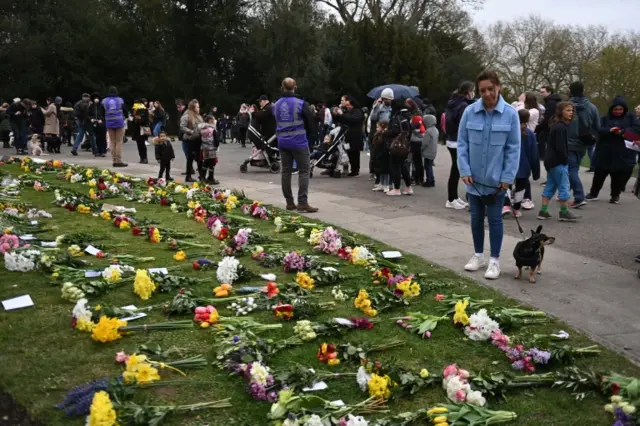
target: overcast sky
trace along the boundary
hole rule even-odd
[[[640,0],[530,0],[526,1],[512,0],[485,0],[482,10],[470,12],[476,24],[483,28],[494,22],[501,20],[508,21],[533,13],[552,20],[558,24],[602,25],[611,31],[624,30],[640,30],[640,22],[638,18],[640,10]]]

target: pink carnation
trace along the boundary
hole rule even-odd
[[[116,354],[116,358],[115,358],[117,363],[126,363],[129,358],[129,354],[128,356],[124,351],[121,351]]]
[[[443,377],[446,378],[453,375],[457,375],[458,371],[457,365],[455,363],[446,367],[443,372]]]

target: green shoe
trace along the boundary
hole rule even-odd
[[[537,219],[541,220],[545,220],[553,218],[552,217],[548,211],[544,211],[540,210],[537,216]]]
[[[574,214],[571,211],[567,210],[564,212],[560,211],[559,220],[562,221],[571,222],[575,222],[579,220],[581,217]]]

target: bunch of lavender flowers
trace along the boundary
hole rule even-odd
[[[286,255],[283,260],[285,272],[303,272],[311,268],[312,264],[311,260],[307,256],[302,255],[295,251],[292,251]]]
[[[110,379],[108,376],[104,378],[95,380],[87,384],[80,385],[75,387],[68,393],[63,401],[54,407],[57,409],[64,409],[65,415],[68,416],[87,416],[90,411],[90,407],[96,392],[101,391],[108,391]],[[117,378],[115,382],[120,382],[122,378]]]
[[[533,347],[535,348],[530,349],[527,354],[531,358],[534,363],[539,364],[547,364],[549,361],[551,357],[551,353],[547,351],[541,350],[537,349],[539,348]]]
[[[626,414],[623,410],[623,409],[619,407],[620,408],[616,408],[614,412],[615,416],[615,421],[612,426],[631,426],[633,425],[632,420],[632,415],[630,414]]]

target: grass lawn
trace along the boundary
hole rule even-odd
[[[84,425],[84,418],[68,418],[52,407],[63,399],[69,389],[97,378],[121,375],[122,367],[114,362],[116,351],[132,353],[142,344],[160,345],[164,349],[179,348],[185,356],[202,355],[213,362],[216,336],[206,329],[200,329],[135,333],[115,342],[105,344],[92,341],[89,334],[71,328],[71,310],[75,304],[61,299],[60,287],[49,276],[34,272],[28,273],[9,272],[0,266],[0,300],[29,293],[35,302],[35,307],[0,314],[0,389],[10,393],[37,419],[48,425]],[[429,340],[423,340],[399,327],[390,319],[410,312],[436,313],[435,293],[466,294],[479,299],[493,299],[496,306],[516,307],[516,302],[415,256],[405,254],[403,262],[414,273],[425,273],[431,281],[444,284],[439,290],[425,292],[406,309],[395,308],[379,315],[380,322],[371,330],[349,332],[338,339],[320,338],[277,354],[269,364],[273,370],[287,369],[292,363],[301,363],[322,370],[329,370],[315,358],[321,342],[382,344],[395,339],[405,340],[406,346],[377,354],[376,359],[419,371],[423,368],[440,373],[447,364],[455,363],[471,372],[511,370],[506,356],[488,342],[476,342],[466,339],[462,330],[445,321],[438,326]],[[134,401],[158,404],[188,404],[230,397],[234,407],[222,410],[208,410],[168,418],[166,425],[266,425],[270,404],[252,400],[241,378],[210,365],[206,368],[186,371],[188,378],[203,382],[196,385],[161,387],[136,391]],[[177,263],[165,244],[152,244],[145,238],[131,236],[131,232],[118,230],[111,223],[102,219],[52,206],[53,191],[37,192],[29,188],[23,190],[21,200],[53,213],[53,219],[40,220],[49,230],[43,240],[52,239],[65,232],[81,231],[93,233],[96,242],[115,247],[107,252],[156,257],[156,261],[138,267],[159,267],[183,265],[184,270],[172,274],[205,276],[210,281],[192,288],[196,295],[212,298],[212,288],[218,285],[215,270],[193,271],[189,262]],[[612,424],[612,417],[602,409],[607,399],[599,395],[591,395],[578,402],[569,391],[542,388],[515,390],[505,403],[488,398],[490,408],[517,412],[517,425],[605,426]],[[161,225],[175,230],[198,233],[195,242],[211,244],[210,250],[194,250],[212,260],[221,258],[219,242],[211,237],[203,225],[158,205],[127,202],[123,199],[110,199],[105,202],[137,208],[136,218],[151,217],[160,221]],[[615,353],[603,349],[599,356],[579,359],[575,364],[582,368],[606,372],[613,371],[630,376],[640,376],[640,368]],[[142,302],[133,292],[131,283],[90,300],[91,305],[107,303],[119,306],[134,304],[139,307],[171,300],[175,294],[156,293],[148,302]],[[446,392],[439,386],[388,404],[392,413],[429,407],[446,401]],[[328,400],[341,399],[347,403],[360,402],[369,396],[360,391],[353,377],[328,382],[330,388],[317,394]],[[525,327],[506,334],[522,336],[567,330],[572,335],[568,343],[576,347],[588,346],[593,343],[561,323],[552,320],[549,324]],[[365,268],[340,262],[340,273],[353,276],[342,283],[342,288],[354,295],[361,288],[374,289],[369,272]],[[255,220],[251,228],[282,240],[285,247],[311,253],[311,247],[293,233],[273,234],[273,222]],[[352,298],[312,319],[316,321],[333,317],[362,316],[354,307]],[[247,256],[241,256],[241,263],[254,272],[277,274],[279,283],[294,281],[294,274],[286,274],[281,270],[265,270]],[[295,321],[285,323],[282,329],[269,332],[268,338],[276,340],[292,336]],[[42,178],[87,193],[88,187],[55,179],[52,173]],[[271,313],[260,312],[251,316],[264,324],[276,322]],[[344,363],[331,369],[337,372],[355,372],[357,367]],[[166,320],[160,309],[149,314],[149,323]],[[323,300],[333,300],[330,287],[317,288]],[[85,257],[98,268],[108,265],[106,260]],[[162,370],[163,379],[180,379],[179,374]],[[0,167],[0,171],[20,172],[17,165]],[[359,242],[373,242],[365,236],[355,236]],[[255,281],[245,285],[263,286],[265,281]],[[228,309],[220,308],[222,315],[233,315]],[[335,262],[337,258],[322,255],[326,260]],[[386,247],[376,242],[378,249]],[[187,316],[171,319],[191,319]]]

